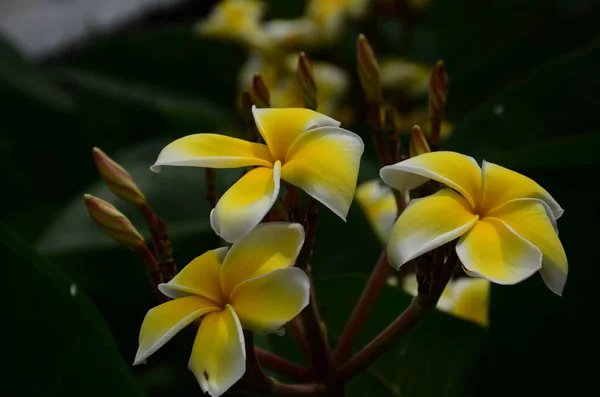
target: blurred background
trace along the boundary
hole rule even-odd
[[[196,169],[165,169],[159,176],[148,171],[161,148],[175,138],[193,133],[214,132],[239,135],[239,120],[235,109],[244,71],[261,72],[247,45],[200,33],[197,23],[208,15],[216,0],[1,0],[0,7],[0,145],[2,272],[0,279],[5,367],[2,388],[5,395],[198,395],[200,389],[186,368],[192,336],[182,332],[146,366],[131,368],[142,318],[155,303],[141,260],[102,234],[90,219],[83,204],[83,193],[91,193],[112,202],[143,230],[143,218],[101,184],[91,156],[92,147],[98,146],[129,170],[155,209],[168,223],[176,260],[181,266],[218,243],[209,226],[203,171]],[[330,113],[366,140],[360,182],[377,177],[379,167],[361,109],[363,99],[356,71],[356,36],[365,32],[380,60],[390,60],[390,77],[384,93],[398,113],[398,123],[412,125],[426,106],[426,96],[419,92],[420,66],[427,73],[438,59],[444,59],[449,76],[446,138],[441,147],[502,164],[533,178],[546,188],[567,212],[559,221],[560,235],[569,259],[569,277],[563,298],[551,294],[538,275],[516,286],[492,286],[487,329],[437,311],[350,385],[350,396],[496,396],[569,395],[594,389],[599,349],[598,336],[599,228],[600,110],[600,2],[591,0],[514,0],[496,1],[458,0],[372,0],[363,14],[349,18],[326,45],[294,45],[290,55],[304,49],[313,60],[327,62],[343,71],[345,86]],[[335,343],[382,247],[357,204],[353,205],[347,224],[322,211],[312,267],[330,336]],[[411,300],[401,288],[386,288],[361,338],[361,344],[384,328]],[[308,4],[302,0],[266,1],[265,21],[301,18]],[[271,336],[258,340],[265,347],[301,364],[302,358],[290,337]],[[239,174],[218,172],[218,190],[223,193]],[[324,83],[339,78],[338,71]]]

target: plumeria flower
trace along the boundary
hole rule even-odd
[[[319,32],[321,40],[330,41],[337,39],[342,33],[347,19],[359,19],[365,16],[368,9],[369,0],[310,0],[307,5],[306,12],[306,16],[315,22],[319,28]]]
[[[221,248],[209,251],[193,260],[169,282],[158,286],[162,293],[173,299],[150,310],[145,317],[139,334],[139,347],[136,354],[134,365],[145,363],[148,358],[170,340],[174,335],[193,322],[199,324],[188,366],[195,376],[203,391],[214,397],[221,395],[240,379],[245,372],[245,346],[243,329],[261,333],[279,333],[284,325],[295,317],[308,304],[310,285],[307,275],[300,269],[292,266],[304,242],[304,230],[300,224],[284,223],[266,223],[258,226],[230,248]]]
[[[461,277],[450,281],[444,290],[437,304],[437,308],[452,315],[478,324],[484,327],[489,327],[489,308],[490,282],[484,279],[478,278]],[[411,295],[416,296],[418,292],[418,285],[415,274],[409,274],[402,279],[402,289]]]
[[[392,230],[388,243],[388,256],[391,264],[398,268],[408,261],[457,238],[456,252],[467,273],[500,284],[515,284],[529,277],[539,270],[546,285],[555,293],[561,295],[567,278],[568,269],[567,258],[557,233],[556,220],[565,212],[548,192],[528,177],[495,164],[484,161],[481,169],[473,158],[455,152],[434,152],[420,155],[381,169],[380,176],[386,184],[403,192],[413,189],[432,179],[447,186],[429,197],[412,201],[399,218]]]
[[[229,242],[233,242],[252,230],[269,211],[278,197],[281,179],[300,188],[345,220],[354,195],[360,160],[364,147],[361,138],[357,135],[339,127],[340,122],[311,110],[298,108],[276,109],[259,109],[253,106],[253,114],[259,131],[266,144],[250,142],[235,138],[212,134],[195,134],[178,139],[163,149],[151,169],[157,173],[163,165],[220,168],[257,167],[248,172],[223,195],[210,215],[211,226],[218,235]]]
[[[427,95],[429,91],[429,82],[431,74],[431,67],[425,65],[402,59],[396,58],[380,61],[380,74],[381,84],[384,89],[400,91],[413,98]]]
[[[369,223],[382,243],[386,242],[398,216],[397,206],[395,198],[392,190],[378,179],[374,179],[363,183],[357,187],[355,197],[359,205],[365,214]]]
[[[425,136],[429,137],[431,134],[431,123],[427,108],[424,109],[416,110],[410,113],[398,115],[395,119],[395,126],[400,134],[406,133],[407,135],[412,130],[413,126],[418,125],[423,129]],[[440,135],[440,142],[444,142],[452,133],[454,129],[454,124],[446,120],[442,120]]]
[[[204,36],[223,38],[238,40],[245,42],[253,39],[260,31],[260,23],[265,11],[265,6],[263,2],[258,0],[222,0],[213,8],[207,18],[197,24],[196,29]]]

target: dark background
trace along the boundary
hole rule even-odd
[[[197,37],[190,28],[215,2],[190,1],[171,11],[153,14],[34,62],[24,59],[7,40],[0,39],[0,129],[2,245],[1,295],[5,368],[3,386],[8,395],[197,395],[201,392],[186,367],[191,341],[184,331],[144,366],[132,368],[139,327],[146,311],[155,304],[140,259],[98,232],[84,210],[82,196],[87,191],[114,203],[142,229],[142,218],[101,185],[91,157],[92,146],[99,146],[128,169],[171,230],[177,262],[181,265],[218,244],[209,227],[202,172],[196,169],[169,169],[157,176],[148,170],[161,147],[173,139],[190,133],[224,131],[235,121],[236,75],[247,55],[238,45]],[[314,59],[329,60],[346,69],[353,80],[349,103],[360,97],[355,70],[355,41],[358,33],[366,32],[378,55],[402,56],[429,64],[444,58],[450,78],[447,118],[455,124],[455,132],[442,147],[492,161],[526,174],[546,188],[567,212],[559,221],[560,235],[569,259],[569,279],[562,299],[549,292],[538,275],[514,287],[493,286],[488,331],[441,313],[434,314],[380,359],[369,372],[352,382],[349,395],[416,396],[557,396],[596,392],[600,264],[597,257],[600,156],[600,78],[600,10],[598,1],[538,0],[519,1],[437,0],[426,9],[414,30],[406,30],[397,14],[373,15],[363,22],[352,23],[336,46],[309,53]],[[346,224],[322,211],[313,264],[319,295],[332,340],[339,334],[381,248],[355,204]],[[410,297],[391,287],[384,292],[362,338],[363,344],[400,313]],[[361,181],[377,176],[378,167],[366,126],[348,126],[363,135],[367,146],[361,170]],[[270,16],[289,18],[302,14],[303,1],[270,1]],[[259,343],[293,360],[301,359],[288,338],[262,337]],[[220,171],[218,187],[222,193],[237,175]]]

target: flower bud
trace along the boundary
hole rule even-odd
[[[107,202],[89,194],[85,194],[84,197],[85,204],[91,217],[102,230],[106,234],[122,244],[126,247],[133,250],[137,250],[145,245],[144,239],[132,224],[127,217],[117,210],[114,206]]]
[[[367,102],[371,104],[375,104],[381,102],[382,96],[379,66],[372,48],[365,36],[360,33],[357,43],[357,67],[360,80]]]
[[[414,157],[421,154],[427,153],[431,151],[422,129],[418,125],[414,125],[410,135],[410,140],[409,151],[410,157]]]
[[[114,194],[131,204],[138,205],[146,202],[146,198],[127,171],[123,167],[113,160],[100,149],[94,146],[93,151],[93,157],[97,168],[102,179]]]
[[[429,84],[429,114],[430,118],[440,120],[443,118],[444,111],[446,103],[448,91],[448,85],[447,87],[448,77],[445,69],[444,62],[441,60],[436,63],[432,71]]]
[[[259,74],[255,74],[253,78],[251,89],[251,95],[253,103],[259,108],[270,108],[270,94],[268,89],[262,78]]]
[[[317,88],[314,76],[312,63],[305,53],[301,52],[298,57],[297,72],[297,78],[304,106],[309,109],[316,110],[317,106]]]

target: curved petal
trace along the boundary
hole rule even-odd
[[[160,348],[172,338],[177,333],[196,319],[210,312],[221,310],[215,303],[205,298],[194,296],[189,296],[170,301],[162,304],[148,311],[142,324],[139,337],[139,345],[133,365],[143,364],[146,359]]]
[[[232,291],[238,284],[274,270],[290,267],[296,260],[304,241],[304,230],[301,224],[295,223],[271,222],[259,225],[251,232],[233,244],[223,263],[221,280],[224,295],[229,297]]]
[[[464,197],[450,189],[444,189],[432,195],[421,199],[412,200],[398,219],[390,235],[387,248],[390,264],[397,269],[405,263],[419,256],[453,240],[467,232],[478,221],[478,216],[472,213],[468,202]]]
[[[482,175],[480,167],[472,157],[453,152],[438,151],[424,154],[405,160],[393,165],[383,167],[380,172],[380,176],[386,184],[402,192],[411,190],[432,179],[444,184],[462,194],[474,208],[480,199],[482,187]]]
[[[333,127],[323,127],[308,131],[300,136],[292,145],[288,151],[286,161],[282,169],[282,179],[300,188],[319,201],[341,218],[345,220],[354,196],[361,158],[364,148],[362,140],[358,135],[344,129]]]
[[[167,283],[159,284],[158,289],[165,295],[174,299],[190,295],[197,295],[202,296],[213,301],[219,305],[225,305],[225,299],[222,293],[220,282],[221,265],[228,251],[228,247],[223,247],[206,252],[193,260],[180,271],[177,274],[174,278]]]
[[[299,108],[257,108],[254,105],[252,109],[256,124],[260,133],[265,141],[274,159],[282,161],[285,159],[288,149],[297,138],[304,132],[312,128],[327,126],[339,127],[340,122],[322,114],[309,109]]]
[[[212,134],[193,134],[176,140],[165,147],[160,153],[156,162],[150,169],[155,172],[160,172],[160,167],[164,165],[177,166],[187,166],[217,168],[234,168],[248,166],[263,166],[270,167],[273,163],[273,159],[266,145],[247,141],[222,135]]]
[[[489,309],[490,283],[487,279],[470,278],[464,277],[452,282],[451,286],[453,291],[454,304],[450,312],[453,315],[476,323],[484,327],[489,326]]]
[[[245,343],[240,322],[235,312],[231,306],[227,305],[223,311],[208,314],[202,320],[195,339],[188,367],[193,372],[203,391],[213,397],[221,396],[225,392],[242,377],[246,369]]]
[[[309,302],[310,296],[310,280],[304,271],[296,267],[282,269],[278,269],[246,281],[236,286],[231,294],[231,303],[237,314],[243,327],[254,332],[269,333],[277,332],[284,325],[298,315]]]
[[[459,240],[456,249],[458,255],[467,273],[474,276],[483,278],[499,284],[514,284],[524,280],[529,277],[541,268],[542,255],[539,249],[517,234],[502,222],[494,218],[486,218],[477,222],[473,228]]]
[[[546,203],[551,209],[555,219],[561,218],[564,211],[548,192],[533,180],[521,174],[498,165],[484,161],[483,164],[483,199],[482,208],[490,210],[504,203],[515,199],[528,198],[540,199]]]
[[[210,217],[211,225],[216,234],[229,242],[234,242],[252,230],[262,220],[272,207],[279,194],[281,166],[278,160],[273,169],[262,167],[256,168],[248,172],[239,180],[221,197],[216,206],[211,212]]]
[[[391,188],[384,184],[378,179],[362,183],[357,187],[355,196],[357,201],[365,213],[368,221],[379,238],[381,242],[386,242],[389,235],[398,216],[397,206],[395,198]]]
[[[543,201],[535,199],[521,199],[508,202],[491,211],[488,216],[497,218],[506,224],[522,237],[534,245],[542,252],[543,258],[540,272],[544,281],[550,290],[561,296],[567,279],[568,271],[568,264],[566,254],[551,219],[548,215]]]

